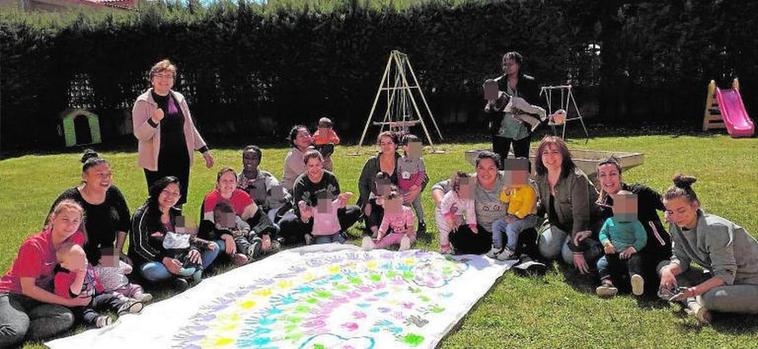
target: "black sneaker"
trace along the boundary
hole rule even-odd
[[[187,280],[183,278],[179,277],[175,277],[172,281],[172,287],[175,291],[180,292],[187,290],[190,286]]]
[[[419,221],[418,225],[417,234],[421,234],[426,233],[427,228],[425,222],[423,221]]]

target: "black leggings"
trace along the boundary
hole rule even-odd
[[[279,221],[280,231],[279,236],[283,238],[285,245],[301,244],[305,242],[304,235],[312,233],[313,219],[303,223],[299,217],[295,215],[294,211],[290,211]],[[345,232],[358,221],[361,215],[361,209],[355,205],[349,205],[344,208],[339,209],[337,213],[342,231]]]
[[[497,166],[502,170],[505,159],[507,159],[509,149],[513,143],[513,153],[516,158],[522,157],[529,159],[529,149],[531,137],[531,133],[529,136],[519,140],[514,140],[510,138],[507,138],[494,135],[492,139],[493,145],[493,151],[499,155],[501,159],[501,163]]]

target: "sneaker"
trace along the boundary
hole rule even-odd
[[[101,315],[96,318],[95,323],[95,327],[100,328],[102,328],[110,325],[113,323],[113,319],[109,316],[105,315]]]
[[[452,251],[453,253],[450,243],[443,245],[440,246],[440,253],[445,254],[452,254]]]
[[[175,291],[179,292],[183,292],[189,288],[189,284],[188,281],[183,278],[179,277],[177,277],[172,280],[172,287]]]
[[[140,294],[135,296],[134,298],[139,301],[143,303],[147,303],[152,301],[153,299],[153,298],[152,294],[148,293],[142,293]]]
[[[247,264],[249,260],[248,256],[244,255],[246,254],[237,253],[232,257],[233,263],[237,266],[241,266]]]
[[[281,250],[281,243],[277,240],[275,240],[271,242],[271,247],[269,251],[266,252],[270,253],[275,253]]]
[[[260,239],[254,239],[248,249],[247,255],[248,261],[252,262],[253,261],[260,257],[263,252],[262,247],[262,243]]]
[[[427,229],[426,225],[424,221],[419,221],[418,225],[417,234],[421,234],[425,233]]]
[[[375,248],[375,245],[373,241],[370,236],[365,236],[362,240],[362,242],[361,247],[365,250],[371,250]]]
[[[688,314],[695,317],[697,321],[701,324],[710,324],[712,320],[711,312],[700,304],[696,302],[689,302],[685,311]]]
[[[596,287],[596,294],[601,297],[611,297],[615,296],[618,292],[617,288],[613,286],[612,282],[610,280],[606,279],[601,282],[601,286]]]
[[[313,236],[310,234],[305,234],[304,237],[306,246],[307,245],[311,245],[313,240]]]
[[[643,295],[644,291],[644,280],[642,276],[638,274],[634,274],[631,278],[632,293],[637,296]]]
[[[409,250],[411,246],[411,242],[408,236],[406,235],[401,238],[401,239],[399,247],[399,251],[402,251]]]
[[[126,302],[120,306],[117,312],[118,315],[121,316],[125,314],[136,314],[141,312],[145,305],[141,301],[135,300],[131,300]]]
[[[507,247],[504,247],[502,251],[496,256],[497,260],[502,261],[510,260],[519,258],[515,255],[515,251],[512,250]]]
[[[502,250],[501,248],[492,247],[492,248],[488,253],[487,251],[486,256],[490,258],[495,259]]]

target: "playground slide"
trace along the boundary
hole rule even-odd
[[[716,87],[716,95],[723,121],[729,134],[734,138],[741,137],[751,137],[754,133],[754,125],[747,113],[742,100],[739,90],[733,89],[728,89],[722,90]]]

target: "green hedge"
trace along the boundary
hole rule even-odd
[[[193,113],[205,136],[216,142],[233,139],[251,143],[258,136],[282,135],[294,123],[314,124],[319,116],[330,115],[345,136],[361,132],[390,50],[397,49],[408,54],[435,114],[441,119],[454,109],[469,115],[468,121],[482,122],[480,82],[499,73],[499,57],[508,50],[520,50],[526,59],[525,70],[547,84],[570,82],[578,86],[579,101],[600,103],[600,113],[594,119],[609,122],[649,120],[672,121],[686,119],[697,125],[702,114],[707,81],[715,77],[725,81],[739,75],[749,112],[758,104],[758,69],[751,59],[758,56],[758,24],[751,14],[758,13],[758,3],[735,1],[616,1],[524,0],[403,3],[405,8],[381,7],[355,1],[332,1],[328,10],[308,6],[262,6],[245,2],[218,4],[205,9],[192,0],[189,6],[174,4],[143,5],[141,13],[44,15],[0,13],[2,148],[41,148],[62,144],[55,130],[57,115],[69,106],[72,81],[87,76],[88,89],[80,89],[76,100],[102,116],[106,140],[113,131],[114,117],[130,107],[136,96],[148,86],[147,71],[153,63],[168,56],[180,67],[177,89],[189,97]],[[589,44],[601,45],[600,56],[586,50]],[[457,121],[451,119],[444,127],[453,127]]]

